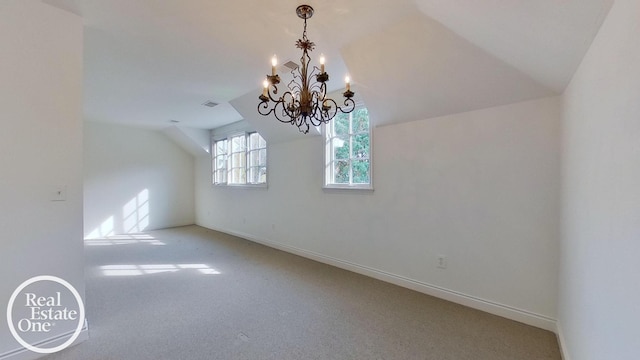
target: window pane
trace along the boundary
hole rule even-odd
[[[267,169],[266,167],[262,167],[260,168],[259,169],[258,182],[261,183],[266,183],[267,179],[266,180]]]
[[[259,162],[259,151],[253,151],[249,153],[249,162],[248,166],[253,167],[251,166],[256,166],[260,165]]]
[[[258,134],[259,142],[259,147],[262,148],[266,148],[266,142],[264,138]]]
[[[249,135],[249,149],[255,149],[259,147],[259,136],[257,133],[253,133]]]
[[[232,155],[231,167],[242,167],[244,168],[246,164],[245,163],[246,160],[245,153],[236,153]]]
[[[244,151],[245,149],[245,137],[244,135],[242,136],[237,136],[232,138],[232,146],[231,151],[234,152]]]
[[[353,136],[353,149],[352,158],[369,158],[369,133],[365,133]]]
[[[257,168],[253,167],[248,168],[247,181],[249,183],[257,183],[258,181],[258,173]]]
[[[370,183],[369,166],[370,168],[369,160],[357,160],[352,162],[352,166],[353,182],[355,184],[366,184]]]
[[[334,120],[334,134],[337,135],[345,135],[349,134],[349,114],[341,114],[335,116],[333,122]]]
[[[253,184],[267,183],[266,182],[266,167],[250,167],[247,172],[247,182]]]
[[[267,156],[266,153],[266,149],[263,149],[259,151],[259,161],[258,165],[265,166],[266,166],[266,160]]]
[[[368,112],[366,108],[361,108],[356,110],[352,113],[353,125],[353,133],[366,132],[368,133],[369,129],[369,121]]]
[[[225,167],[226,163],[224,156],[218,156],[220,157],[216,157],[216,169],[221,169]]]
[[[334,183],[341,184],[348,184],[349,182],[349,162],[347,161],[335,161],[334,164]]]
[[[220,183],[224,183],[226,180],[226,171],[222,170],[217,170],[215,173],[215,182],[219,184]]]
[[[246,182],[246,169],[242,168],[235,168],[237,169],[232,169],[230,172],[230,176],[229,183],[236,184],[242,184]]]
[[[216,154],[214,155],[221,155],[226,154],[226,140],[220,140],[215,143],[216,147]]]
[[[333,159],[349,159],[350,151],[349,146],[349,142],[348,137],[342,138],[337,137],[332,139],[333,149]]]

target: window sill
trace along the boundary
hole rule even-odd
[[[373,186],[368,184],[366,185],[343,185],[331,184],[329,185],[324,185],[323,188],[324,191],[334,191],[334,190],[339,192],[344,191],[367,192],[373,192],[374,190]]]
[[[264,189],[264,190],[268,189],[268,185],[266,184],[213,184],[214,189],[215,188],[224,188],[245,189]]]

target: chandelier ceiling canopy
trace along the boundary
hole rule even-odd
[[[297,15],[304,20],[303,38],[297,40],[295,46],[303,51],[300,59],[301,65],[291,71],[293,79],[287,86],[288,90],[278,97],[278,86],[280,79],[276,69],[277,61],[275,54],[272,60],[272,75],[267,75],[263,85],[263,92],[259,97],[258,111],[261,115],[266,116],[273,114],[279,121],[297,126],[300,132],[307,134],[311,126],[318,126],[331,120],[339,113],[351,113],[355,107],[355,103],[353,99],[354,94],[351,90],[349,77],[345,78],[346,88],[343,94],[344,100],[341,107],[335,100],[327,97],[326,83],[329,79],[329,75],[325,71],[325,60],[323,55],[320,56],[320,68],[314,66],[310,68],[310,60],[309,52],[314,50],[315,44],[307,38],[307,19],[312,17],[314,10],[310,5],[299,5],[296,10]]]

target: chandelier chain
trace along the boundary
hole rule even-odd
[[[304,22],[304,27],[303,36],[303,40],[308,40],[307,35],[307,20],[305,17]]]

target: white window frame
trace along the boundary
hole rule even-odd
[[[334,134],[334,119],[323,126],[324,148],[324,189],[367,190],[373,190],[373,135],[371,119],[369,119],[368,135],[369,137],[369,155],[367,159],[369,160],[369,183],[365,184],[352,183],[353,176],[352,173],[353,168],[351,162],[354,160],[352,151],[350,151],[348,162],[349,162],[349,173],[350,183],[341,184],[333,182],[334,176],[334,169],[333,162],[337,161],[333,157],[333,150],[332,146],[334,138],[339,137]],[[349,118],[349,133],[350,149],[353,149],[352,144],[354,136],[365,133],[364,132],[354,133],[352,128],[353,124],[353,112],[348,114]],[[354,112],[365,107],[363,104],[357,104]]]
[[[247,133],[237,133],[228,137],[228,147],[227,152],[228,152],[227,175],[227,185],[243,185],[247,184],[246,180],[247,170]],[[234,151],[234,139],[241,138],[243,142],[243,145],[240,151]],[[240,176],[240,179],[244,178],[244,181],[235,182],[231,180],[236,169],[240,174],[240,175],[244,174],[244,177]],[[234,164],[234,155],[240,155],[236,158],[240,159],[240,164]],[[241,161],[244,160],[244,163]]]
[[[227,157],[228,155],[228,138],[216,140],[212,140],[212,152],[211,150],[212,158],[212,183],[215,185],[226,185],[227,181],[228,161]],[[218,153],[218,146],[217,146],[219,142],[225,142],[224,146],[225,150],[224,153]],[[222,158],[224,166],[218,169],[218,158]],[[223,173],[223,175],[219,177],[221,181],[217,181],[217,176],[219,171]]]
[[[265,182],[250,182],[250,178],[251,170],[254,169],[259,173],[261,168],[265,168],[265,173],[269,173],[267,170],[266,155],[268,154],[266,140],[256,132],[251,132],[246,134],[246,184],[251,185],[258,185],[266,183],[266,174],[265,175]],[[258,142],[258,146],[254,148],[251,145],[251,136],[255,134],[259,136]],[[258,164],[252,164],[251,159],[252,153],[258,153]],[[265,163],[260,165],[260,152],[264,150],[265,152]],[[260,138],[264,142],[264,146],[260,146]]]
[[[250,136],[255,133],[260,134],[254,131],[252,132],[234,132],[223,138],[212,138],[212,173],[212,182],[214,186],[255,188],[260,187],[267,187],[268,179],[268,144],[263,138],[265,146],[250,150]],[[266,173],[265,182],[254,183],[248,182],[250,163],[249,154],[253,151],[259,151],[265,149],[267,158],[265,162],[264,166],[259,165],[254,167],[260,168],[262,167],[266,168]],[[224,170],[225,174],[224,178],[224,182],[216,182],[216,171],[218,170],[216,161],[218,156],[224,156]],[[241,151],[232,152],[232,140],[237,137],[244,137],[244,149]],[[232,173],[234,169],[240,169],[244,170],[244,182],[231,182]],[[226,141],[226,154],[217,154],[217,143],[220,141]],[[244,154],[240,157],[244,160],[244,166],[237,166],[233,163],[233,154]]]

